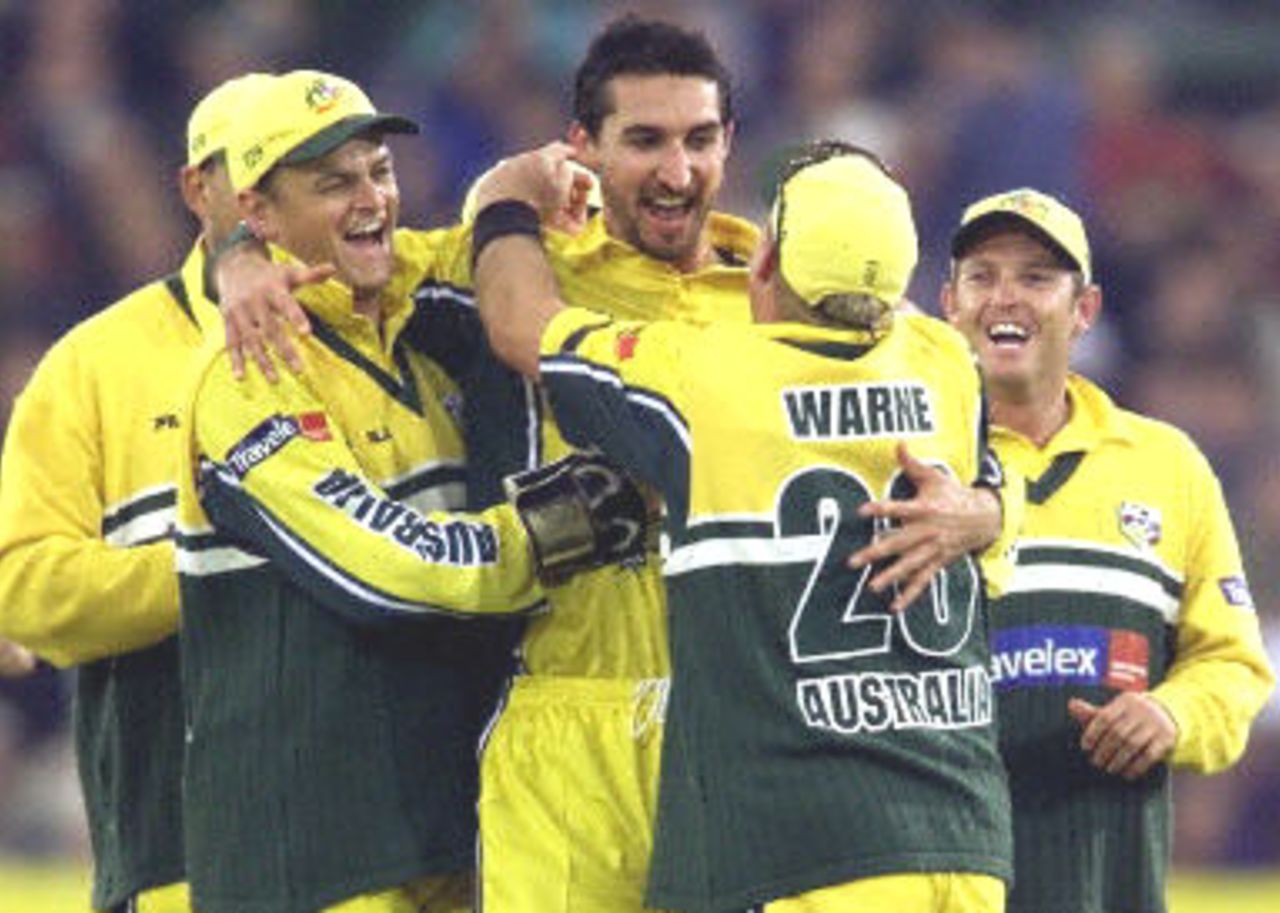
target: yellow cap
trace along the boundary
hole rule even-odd
[[[228,163],[231,182],[236,191],[254,187],[275,165],[303,163],[327,154],[357,134],[372,130],[382,133],[410,134],[419,132],[417,124],[402,116],[378,112],[366,94],[353,82],[331,74],[310,70],[297,70],[274,77],[268,87],[256,95],[241,113],[228,147]]]
[[[255,72],[236,77],[225,81],[213,89],[198,102],[190,115],[187,126],[187,164],[194,167],[200,165],[211,156],[226,149],[234,119],[256,92],[262,91],[272,80],[268,74]]]
[[[875,162],[863,154],[840,154],[797,170],[781,184],[773,211],[773,229],[779,245],[779,267],[785,281],[808,305],[816,305],[824,297],[836,294],[862,294],[895,305],[904,295],[918,258],[918,240],[907,192]]]
[[[1069,266],[1081,272],[1086,283],[1091,281],[1090,251],[1083,222],[1076,213],[1056,198],[1031,188],[1019,188],[982,199],[965,209],[959,228],[952,238],[951,250],[953,258],[960,258],[977,243],[1003,227],[1024,230],[1044,244]]]

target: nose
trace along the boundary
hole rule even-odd
[[[385,199],[385,194],[381,185],[370,177],[366,176],[357,181],[353,196],[353,201],[358,207],[377,209],[381,207]]]
[[[993,290],[993,299],[998,304],[1012,304],[1017,302],[1019,296],[1018,291],[1018,284],[1014,276],[1007,274],[1000,274],[997,278]]]
[[[681,143],[672,143],[664,151],[658,167],[657,176],[662,183],[673,190],[682,190],[688,187],[692,180],[693,169],[689,154]]]

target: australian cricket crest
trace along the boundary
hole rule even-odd
[[[1119,528],[1123,535],[1138,549],[1145,550],[1152,548],[1160,542],[1162,537],[1162,518],[1159,509],[1134,502],[1122,501],[1117,510]]]

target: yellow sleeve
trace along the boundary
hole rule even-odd
[[[470,256],[471,252],[471,226],[467,224],[432,230],[402,228],[397,230],[395,238],[396,255],[402,260],[405,274],[413,278],[414,285],[427,278],[470,288],[472,282]]]
[[[194,402],[193,425],[202,507],[219,536],[263,554],[294,581],[330,607],[357,621],[377,621],[399,616],[433,613],[503,613],[530,608],[541,599],[524,530],[513,509],[506,503],[477,514],[417,510],[408,502],[394,500],[363,471],[341,430],[300,378],[285,373],[277,385],[266,384],[255,372],[243,383],[232,379],[227,361],[220,358],[201,383]]]
[[[1209,774],[1223,769],[1237,761],[1245,749],[1251,724],[1275,687],[1275,676],[1267,660],[1256,612],[1251,601],[1232,524],[1219,483],[1204,457],[1192,447],[1190,463],[1182,477],[1188,479],[1189,516],[1193,530],[1189,544],[1186,583],[1178,621],[1175,659],[1165,680],[1151,693],[1173,716],[1179,732],[1171,763]]]
[[[45,357],[25,391],[17,398],[0,463],[0,635],[22,644],[60,667],[145,648],[176,632],[178,622],[178,594],[172,543],[168,540],[125,548],[112,546],[103,537],[104,495],[102,434],[90,369],[79,357],[72,339],[64,339]]]

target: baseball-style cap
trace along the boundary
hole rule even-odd
[[[358,134],[373,130],[381,133],[414,134],[419,132],[418,124],[402,116],[378,112],[368,97],[355,83],[335,75],[313,70],[297,70],[274,77],[267,88],[255,96],[239,115],[239,121],[228,148],[229,177],[236,191],[252,188],[276,165],[300,164],[325,155]]]
[[[1068,266],[1081,272],[1086,283],[1091,281],[1090,251],[1083,222],[1075,212],[1053,196],[1028,188],[1019,188],[985,198],[969,206],[963,214],[960,226],[953,236],[951,246],[952,258],[959,259],[977,243],[1001,229],[1010,227],[1027,232],[1046,246]]]
[[[863,294],[889,304],[897,304],[905,292],[918,258],[918,241],[908,194],[879,164],[862,154],[843,153],[801,168],[781,183],[773,208],[772,225],[779,247],[779,268],[786,283],[810,306],[833,294]]]
[[[271,81],[269,74],[254,72],[224,81],[204,96],[192,111],[187,124],[187,164],[192,167],[199,166],[211,156],[226,149],[234,120],[255,94],[263,90]]]

